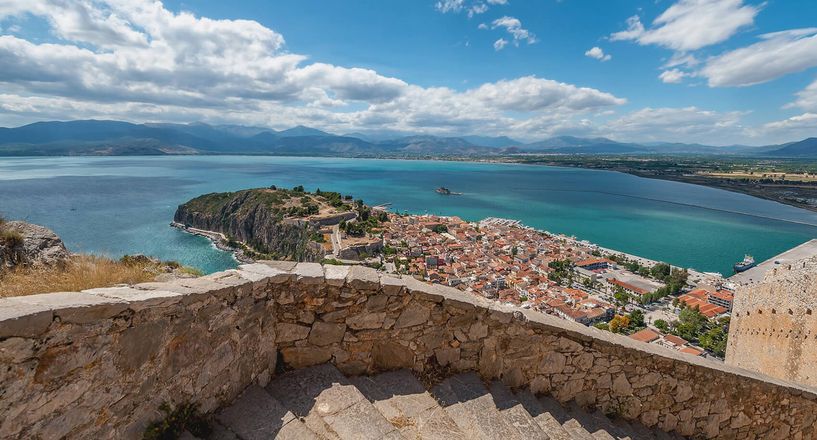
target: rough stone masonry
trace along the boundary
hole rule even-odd
[[[764,280],[744,287],[735,296],[725,363],[809,386],[817,386],[817,317],[815,307],[817,295],[817,257],[776,267],[767,273]]]
[[[269,261],[195,279],[1,299],[0,308],[0,438],[138,438],[148,422],[162,417],[157,408],[163,402],[193,402],[209,412],[230,403],[250,383],[267,384],[280,366],[299,367],[330,362],[349,375],[406,367],[422,372],[427,370],[476,371],[485,378],[500,378],[511,387],[529,387],[534,393],[549,393],[562,402],[571,401],[682,434],[703,438],[816,438],[817,396],[814,390],[722,364],[688,356],[539,313],[502,306],[450,288],[425,284],[415,280],[382,275],[370,268]]]

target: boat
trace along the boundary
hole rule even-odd
[[[445,187],[440,187],[435,190],[438,194],[445,195],[462,195],[462,193],[454,192],[453,192],[449,189]]]
[[[738,273],[743,272],[755,266],[756,264],[754,258],[750,255],[746,254],[742,262],[735,263],[733,267],[735,272]]]

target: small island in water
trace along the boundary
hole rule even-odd
[[[445,195],[461,195],[464,193],[458,192],[453,192],[449,189],[445,187],[440,187],[435,190],[438,194]]]

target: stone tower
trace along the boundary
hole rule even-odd
[[[739,289],[735,297],[726,354],[726,363],[772,376],[810,386],[817,386],[817,317],[814,313],[817,308],[817,256],[812,258],[778,266],[770,270],[762,281],[747,285]]]

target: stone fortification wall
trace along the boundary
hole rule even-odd
[[[330,361],[349,375],[405,367],[436,375],[448,371],[477,370],[484,378],[500,378],[508,384],[591,406],[687,435],[729,438],[815,438],[816,396],[813,390],[632,340],[534,312],[501,306],[450,288],[427,285],[411,278],[393,278],[363,267],[323,266],[313,263],[272,263],[251,265],[197,279],[3,299],[0,308],[0,438],[138,438],[149,421],[162,417],[157,409],[162,402],[195,402],[206,412],[230,402],[250,383],[266,384],[276,372]]]
[[[776,267],[767,273],[763,281],[745,286],[738,291],[735,298],[726,355],[727,364],[760,372],[775,377],[817,387],[817,307],[817,258],[813,258]]]

